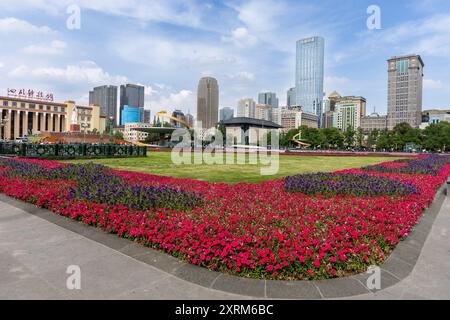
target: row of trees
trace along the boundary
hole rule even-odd
[[[440,122],[442,123],[432,124],[423,130],[416,128],[412,128],[409,124],[405,123],[398,124],[392,131],[384,130],[374,130],[367,134],[359,128],[355,130],[351,128],[344,132],[336,128],[324,128],[318,129],[301,126],[300,128],[291,130],[287,133],[281,134],[280,139],[280,146],[285,147],[293,147],[297,145],[292,141],[293,137],[301,131],[301,139],[310,144],[312,148],[329,149],[354,148],[359,149],[368,149],[382,151],[402,151],[409,145],[421,146],[421,148],[433,151],[445,151],[450,150],[450,123],[446,122]]]

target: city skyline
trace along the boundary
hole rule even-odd
[[[155,5],[138,1],[141,12],[127,4],[69,1],[79,5],[81,10],[81,30],[67,30],[66,25],[68,1],[47,1],[45,6],[38,6],[34,0],[12,5],[10,1],[1,2],[0,33],[11,49],[0,54],[0,70],[7,76],[0,80],[0,88],[4,93],[8,87],[30,87],[54,93],[56,101],[73,100],[88,104],[88,91],[97,86],[130,83],[140,84],[146,87],[145,107],[153,112],[171,108],[186,111],[196,109],[196,84],[201,77],[207,75],[215,77],[221,85],[219,107],[234,106],[241,98],[250,97],[257,100],[259,92],[275,92],[280,100],[280,106],[286,105],[286,91],[295,85],[295,41],[317,35],[325,38],[325,93],[335,91],[364,96],[367,100],[369,111],[376,107],[380,114],[387,114],[387,87],[386,60],[393,56],[408,54],[420,54],[427,64],[424,81],[423,109],[448,108],[450,66],[445,61],[450,53],[448,23],[450,5],[444,1],[431,0],[434,5],[424,5],[421,1],[391,3],[380,0],[382,30],[368,30],[366,25],[368,1],[351,1],[336,8],[331,1],[321,1],[319,6],[300,1],[231,1],[226,3],[215,1],[193,1],[185,6],[174,0]],[[325,23],[312,18],[331,12],[332,19]],[[213,16],[227,17],[218,23],[210,24]],[[120,31],[113,32],[117,23],[121,25]],[[297,16],[294,24],[288,17]],[[403,17],[395,15],[400,9]],[[143,50],[144,46],[154,50]]]

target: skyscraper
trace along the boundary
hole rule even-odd
[[[90,105],[94,104],[100,106],[100,116],[112,117],[116,118],[117,110],[117,98],[118,90],[117,86],[109,86],[105,85],[103,86],[96,87],[91,91],[89,93],[89,103]]]
[[[315,36],[297,41],[296,48],[296,105],[301,106],[303,111],[312,113],[318,115],[321,119],[323,97],[324,75],[324,38]]]
[[[144,110],[144,115],[142,121],[143,123],[147,123],[147,124],[151,123],[151,110]]]
[[[186,121],[186,117],[184,113],[180,110],[176,110],[172,112],[172,117],[179,119],[183,121]],[[174,126],[180,128],[185,127],[181,123],[172,119],[171,119],[170,123]]]
[[[287,92],[287,107],[289,108],[296,105],[296,88],[294,87],[292,88],[290,88]]]
[[[144,110],[144,106],[145,88],[142,86],[131,84],[127,84],[125,85],[121,85],[120,90],[120,108],[118,125],[123,125],[127,124],[123,122],[122,113],[124,106],[127,106],[136,108],[140,108],[141,118],[138,122],[142,121]]]
[[[224,121],[232,119],[234,116],[234,109],[233,109],[229,107],[225,107],[221,109],[220,110],[220,121]]]
[[[258,104],[265,105],[271,105],[271,107],[275,109],[278,108],[279,104],[279,101],[276,95],[276,93],[268,92],[264,92],[266,93],[260,93],[258,96]]]
[[[237,112],[237,117],[255,118],[256,114],[256,104],[254,100],[250,98],[246,98],[238,101]]]
[[[393,129],[397,124],[405,122],[416,128],[420,126],[421,122],[422,107],[423,75],[424,64],[420,55],[406,55],[392,58],[388,60],[388,128]]]
[[[218,121],[219,92],[218,82],[215,78],[209,77],[204,77],[200,79],[198,86],[197,103],[197,121],[202,123],[202,128],[207,129],[215,127]]]

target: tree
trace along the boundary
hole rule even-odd
[[[324,146],[329,147],[342,147],[343,145],[343,136],[339,129],[335,128],[325,128],[320,130],[322,131],[322,132],[325,137],[326,141],[324,145]]]
[[[344,133],[344,142],[347,147],[350,147],[354,145],[356,132],[353,128],[354,127],[349,126],[345,132]]]
[[[371,130],[368,136],[367,146],[372,149],[375,148],[376,148],[378,140],[379,135],[380,133],[378,129],[374,129],[372,130]]]
[[[443,151],[450,150],[450,122],[441,122],[436,124],[432,124],[423,130],[423,146],[428,149],[435,151],[439,151],[439,150]]]
[[[114,138],[118,140],[124,140],[124,136],[123,132],[117,131],[115,132],[114,133]]]
[[[393,137],[394,148],[397,150],[403,150],[408,143],[413,143],[417,145],[421,143],[420,138],[420,130],[413,128],[407,123],[400,123],[395,126],[392,133]]]
[[[280,145],[284,147],[289,147],[293,145],[294,144],[292,140],[294,136],[298,134],[300,130],[296,129],[291,129],[289,132],[285,133],[282,134],[280,138]]]
[[[315,128],[310,128],[305,125],[299,127],[299,131],[301,131],[301,139],[306,141],[307,143],[311,144],[311,146],[316,148],[316,147],[320,146],[323,139],[321,137],[319,129]]]
[[[381,132],[377,140],[377,150],[388,150],[392,148],[394,144],[393,139],[393,135],[386,129],[382,131]]]
[[[364,143],[364,140],[365,136],[363,131],[362,128],[359,127],[356,132],[356,138],[357,146],[358,148],[362,148]]]

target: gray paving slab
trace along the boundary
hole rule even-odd
[[[301,299],[339,298],[368,299],[450,299],[450,198],[447,197],[438,216],[437,211],[424,219],[429,226],[418,228],[409,235],[413,238],[400,244],[396,251],[382,267],[382,290],[370,292],[365,285],[366,275],[357,275],[350,278],[316,282],[293,282],[263,281],[218,275],[205,269],[181,263],[177,259],[131,242],[83,225],[62,217],[58,219],[49,218],[49,213],[35,209],[33,215],[25,211],[36,207],[27,204],[17,207],[15,200],[3,201],[3,195],[0,199],[0,283],[0,299],[246,299],[250,298]],[[66,286],[68,265],[79,265],[82,273],[82,290],[68,290]],[[429,227],[431,231],[428,236],[424,231]]]
[[[10,205],[0,200],[0,217],[5,218],[0,224],[0,299],[247,299],[248,297],[226,293],[200,286],[193,283],[173,276],[146,263],[145,260],[156,260],[164,254],[141,247],[145,252],[129,241],[122,239],[129,247],[119,246],[122,251],[131,253],[140,257],[140,261],[106,245],[118,243],[113,240],[105,244],[97,242],[40,218],[31,215],[12,205],[15,201],[9,201]],[[66,268],[71,265],[78,265],[81,271],[81,290],[67,290],[66,282],[69,275]],[[19,227],[19,221],[30,223],[33,225]]]
[[[439,213],[425,242],[420,255],[414,267],[406,278],[392,286],[375,294],[367,294],[354,297],[356,299],[376,299],[380,296],[393,299],[437,299],[450,300],[450,197],[447,197],[441,208]]]

